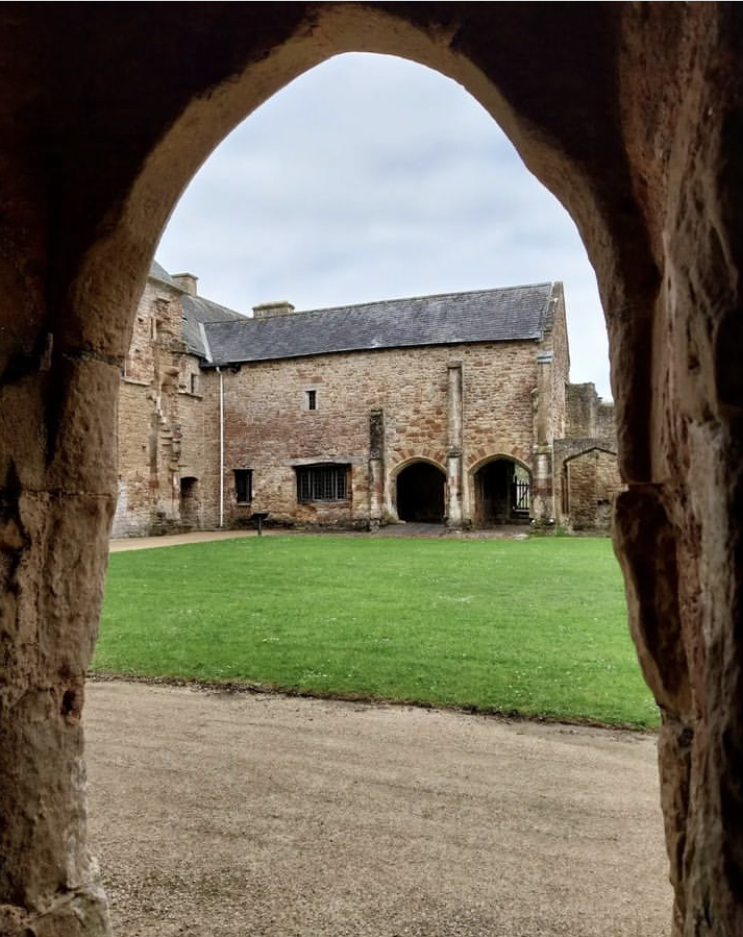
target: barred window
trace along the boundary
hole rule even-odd
[[[251,469],[234,469],[236,500],[238,504],[246,504],[252,502],[252,477],[253,473]]]
[[[297,500],[300,502],[348,500],[348,466],[332,464],[301,467],[296,468],[297,482]]]

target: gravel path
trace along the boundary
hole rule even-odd
[[[523,525],[515,526],[502,525],[491,529],[461,530],[451,530],[443,525],[424,523],[398,523],[385,526],[374,532],[347,530],[325,529],[308,530],[276,527],[263,530],[262,536],[301,536],[309,534],[328,536],[378,538],[410,538],[423,539],[438,538],[461,539],[522,539],[528,536],[529,528]],[[257,530],[207,530],[147,537],[110,539],[109,551],[114,553],[127,551],[180,545],[218,540],[235,539],[258,536]]]
[[[441,711],[251,695],[218,695],[190,689],[120,683],[91,683],[85,713],[93,848],[101,861],[117,937],[446,937],[658,937],[669,932],[670,901],[659,808],[654,737],[636,734],[519,723]]]

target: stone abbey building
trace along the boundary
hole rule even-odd
[[[195,276],[170,274],[154,263],[138,311],[122,381],[119,415],[119,494],[113,536],[132,536],[190,528],[247,525],[255,514],[268,514],[270,523],[371,529],[395,521],[442,522],[455,529],[520,523],[557,524],[575,530],[607,528],[613,496],[620,490],[612,405],[601,402],[592,384],[570,385],[565,305],[561,283],[548,283],[298,312],[287,302],[256,305],[250,319],[198,296]]]

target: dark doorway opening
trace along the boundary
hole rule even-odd
[[[181,523],[187,527],[197,527],[199,524],[199,511],[200,505],[199,500],[198,479],[194,477],[183,477],[180,482],[180,511]]]
[[[479,526],[492,526],[508,524],[528,523],[530,515],[530,475],[524,467],[508,459],[495,459],[479,469],[475,476],[476,506],[476,521]]]
[[[403,469],[397,477],[397,512],[400,520],[411,522],[440,524],[444,522],[445,512],[445,473],[439,468],[427,462],[416,462]]]

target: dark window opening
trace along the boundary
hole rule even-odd
[[[180,481],[180,508],[181,522],[190,527],[195,527],[199,525],[200,504],[199,485],[198,479],[194,477],[183,477]]]
[[[235,484],[236,500],[238,504],[246,504],[252,502],[252,481],[253,471],[249,469],[234,469]]]
[[[314,390],[306,390],[306,401],[308,410],[317,410],[317,391],[313,389]]]
[[[348,465],[323,465],[297,468],[297,498],[298,502],[348,500]]]
[[[199,391],[199,376],[196,374],[190,374],[190,394],[197,395]]]

